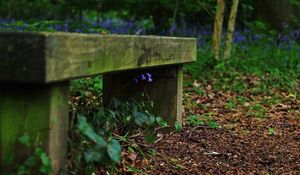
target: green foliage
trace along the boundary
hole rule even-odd
[[[229,110],[236,108],[236,105],[234,101],[230,99],[231,100],[228,100],[225,104],[225,108]]]
[[[174,127],[175,127],[175,131],[178,132],[179,132],[183,129],[182,128],[179,122],[177,121],[176,120]]]
[[[242,35],[245,40],[241,43],[234,43],[233,56],[231,59],[225,60],[221,59],[216,61],[211,55],[211,49],[205,47],[198,50],[197,60],[195,64],[186,65],[184,70],[192,76],[192,79],[199,79],[204,82],[213,82],[214,88],[224,92],[229,91],[233,93],[243,94],[250,93],[254,95],[265,94],[271,94],[274,89],[280,90],[294,94],[299,94],[299,81],[300,73],[299,44],[290,38],[288,41],[281,41],[280,45],[278,45],[277,34],[262,24],[261,29],[257,28],[255,36],[260,41],[254,41],[256,40],[246,37],[251,37],[249,33],[245,32],[237,35]],[[257,82],[249,82],[249,77],[258,77]],[[287,39],[290,35],[285,34]]]
[[[20,136],[17,140],[21,145],[25,146],[29,153],[27,158],[25,159],[23,163],[19,164],[14,163],[13,157],[12,160],[8,165],[14,167],[15,172],[11,172],[7,174],[12,175],[21,175],[42,174],[48,174],[52,172],[51,160],[42,147],[38,140],[36,140],[33,142],[30,140],[32,139],[26,131],[24,134]]]
[[[268,130],[269,135],[275,135],[276,131],[275,128],[269,127]]]
[[[262,119],[265,118],[266,111],[263,106],[257,103],[258,104],[256,104],[249,106],[250,112],[249,110],[249,115],[252,116]]]
[[[278,104],[282,101],[281,100],[280,98],[276,96],[273,96],[269,97],[271,96],[268,96],[264,97],[264,98],[261,102],[262,105],[271,106]]]
[[[153,128],[157,126],[166,127],[166,122],[159,117],[153,115],[148,112],[148,107],[147,102],[138,103],[136,100],[125,101],[121,101],[117,99],[113,99],[109,107],[101,107],[96,111],[85,111],[78,115],[76,125],[77,131],[72,133],[70,137],[76,137],[77,141],[73,140],[72,147],[77,150],[74,156],[78,158],[78,162],[74,162],[79,165],[74,167],[74,171],[78,173],[82,172],[85,168],[85,173],[91,172],[95,169],[95,165],[99,164],[106,167],[111,172],[117,171],[116,167],[120,162],[121,145],[120,142],[127,142],[128,137],[136,132],[136,129],[140,128],[143,129],[143,134],[146,141],[153,143],[156,138],[156,134]],[[71,123],[71,128],[74,127],[75,123]],[[88,168],[81,167],[86,164]]]
[[[211,128],[215,129],[220,127],[218,123],[212,118],[211,117],[212,114],[210,113],[206,113],[208,114],[203,115],[200,117],[197,115],[190,115],[187,119],[186,123],[187,125],[196,126],[206,125]]]
[[[189,116],[188,117],[186,123],[187,125],[196,126],[200,126],[204,124],[202,120],[200,120],[199,116],[195,115],[191,115]]]
[[[215,129],[220,127],[218,123],[212,118],[211,117],[212,113],[208,113],[202,116],[202,117],[205,123],[211,128]]]

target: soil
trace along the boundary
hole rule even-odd
[[[180,132],[174,132],[167,134],[160,134],[155,143],[151,145],[146,145],[140,138],[136,138],[133,142],[142,147],[144,151],[152,152],[151,156],[147,155],[142,157],[127,150],[122,151],[123,157],[122,164],[119,170],[121,174],[179,174],[177,175],[192,174],[257,174],[276,175],[289,174],[300,175],[300,100],[293,95],[273,90],[269,96],[264,93],[253,95],[253,91],[244,93],[242,97],[236,93],[224,92],[215,91],[209,84],[203,87],[204,93],[200,94],[194,91],[195,87],[185,87],[184,98],[184,126]],[[188,116],[192,115],[202,116],[208,114],[220,126],[214,129],[208,125],[193,126],[189,126],[186,121]],[[230,100],[236,105],[229,104]],[[197,87],[197,82],[193,85]]]

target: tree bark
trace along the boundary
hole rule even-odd
[[[10,0],[8,3],[8,14],[7,18],[10,20],[12,20],[14,15],[13,12],[13,0]]]
[[[237,14],[238,8],[239,0],[233,0],[231,8],[230,15],[228,23],[227,33],[226,38],[226,42],[224,54],[224,59],[227,59],[231,57],[232,44],[232,40],[234,32],[234,28]]]
[[[172,25],[176,25],[176,20],[178,9],[179,0],[176,0],[174,9],[172,19]],[[170,34],[172,35],[170,36],[173,36],[174,32],[172,29]]]
[[[225,0],[217,0],[217,6],[215,18],[214,25],[213,39],[212,44],[212,51],[215,59],[219,59],[220,57],[220,49],[221,41],[222,29],[224,16],[225,6]]]

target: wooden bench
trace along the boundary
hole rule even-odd
[[[147,86],[147,90],[156,107],[158,113],[172,125],[176,121],[181,122],[182,108],[182,67],[184,63],[195,61],[196,57],[196,40],[192,38],[160,37],[154,36],[108,35],[57,33],[16,33],[0,32],[0,135],[1,139],[0,150],[0,174],[6,171],[5,162],[8,158],[13,157],[17,160],[22,160],[28,151],[21,145],[17,143],[17,138],[25,132],[29,133],[31,139],[38,138],[42,143],[52,162],[53,174],[59,174],[64,168],[66,163],[69,89],[69,81],[75,78],[103,74],[104,84],[104,101],[109,102],[120,88],[126,92],[124,97],[129,97],[137,93],[133,84],[124,88],[124,85],[133,75],[150,71],[155,79]]]

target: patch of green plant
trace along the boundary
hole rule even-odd
[[[227,102],[225,104],[225,109],[231,110],[232,109],[236,108],[236,105],[234,100],[230,99],[231,100],[227,100]]]
[[[185,71],[191,75],[192,79],[201,79],[209,82],[213,82],[214,87],[218,90],[236,92],[240,94],[251,88],[250,92],[256,95],[269,93],[274,89],[289,92],[295,94],[298,92],[297,87],[299,87],[300,68],[299,49],[300,47],[298,43],[291,40],[289,44],[281,43],[284,45],[276,45],[277,41],[277,34],[273,30],[272,32],[264,31],[267,33],[259,33],[265,30],[263,30],[255,34],[259,41],[252,41],[252,36],[246,33],[242,35],[248,40],[240,44],[235,43],[231,59],[225,60],[221,59],[216,61],[211,55],[211,48],[202,48],[200,53],[198,52],[196,63],[185,66]],[[261,78],[259,84],[249,84],[244,77],[251,77],[254,76]]]
[[[203,115],[200,117],[197,115],[190,115],[187,119],[186,124],[192,126],[197,126],[206,125],[210,127],[211,128],[215,129],[220,127],[218,123],[211,117],[211,113],[206,113],[208,114]]]
[[[268,130],[268,134],[271,135],[275,135],[276,132],[275,128],[269,127]]]
[[[6,164],[9,166],[13,166],[15,171],[16,172],[9,172],[8,175],[21,175],[42,174],[48,174],[52,172],[52,167],[50,158],[41,146],[41,143],[40,143],[37,138],[33,143],[31,140],[32,139],[26,131],[24,134],[17,139],[18,142],[29,150],[29,152],[28,156],[23,163],[17,165],[14,161],[14,157],[12,157],[10,161]]]
[[[220,127],[218,123],[211,117],[212,113],[208,113],[204,115],[200,118],[203,118],[204,122],[211,128],[216,129]]]
[[[1,23],[0,24],[0,31],[12,31],[33,32],[64,32],[95,33],[109,33],[108,31],[104,29],[97,25],[93,25],[91,21],[85,21],[84,23],[76,21],[71,21],[65,20],[67,21],[55,20],[37,20],[31,19],[33,20],[22,21],[24,20],[14,20],[9,22]]]
[[[204,123],[200,118],[198,115],[192,115],[188,116],[186,123],[189,125],[194,126],[200,126],[204,124]]]
[[[174,125],[175,131],[176,132],[181,132],[182,128],[182,127],[178,121],[176,121]]]
[[[155,140],[157,134],[153,128],[157,126],[166,127],[167,123],[159,117],[148,112],[149,107],[148,102],[138,102],[132,99],[128,101],[121,101],[117,99],[113,99],[111,103],[106,107],[102,107],[97,111],[84,111],[79,114],[78,115],[76,123],[71,124],[71,127],[77,128],[76,132],[70,135],[70,137],[75,137],[75,139],[78,144],[72,142],[73,149],[78,150],[74,156],[75,159],[79,159],[78,162],[74,162],[79,166],[74,165],[74,172],[79,173],[91,173],[95,169],[95,165],[102,165],[112,173],[117,171],[117,166],[120,162],[121,142],[127,142],[128,137],[136,132],[138,128],[142,129],[142,134],[145,140],[152,144]],[[83,164],[90,169],[83,172]]]
[[[84,78],[72,80],[70,83],[70,87],[71,95],[74,96],[79,96],[82,98],[86,97],[87,96],[91,93],[94,95],[99,96],[102,94],[103,86],[103,81],[102,76],[96,76],[92,77]]]
[[[204,89],[202,88],[204,87],[194,87],[193,90],[196,94],[200,96],[204,96],[206,94]]]
[[[252,116],[262,119],[265,118],[266,111],[263,106],[258,103],[255,104],[250,106],[249,105],[249,110],[250,110],[249,114]]]
[[[245,96],[237,96],[235,99],[236,104],[244,105],[246,103],[250,101],[250,99]]]
[[[271,106],[275,105],[280,103],[281,101],[280,97],[276,96],[266,96],[262,99],[261,103],[262,105]]]

